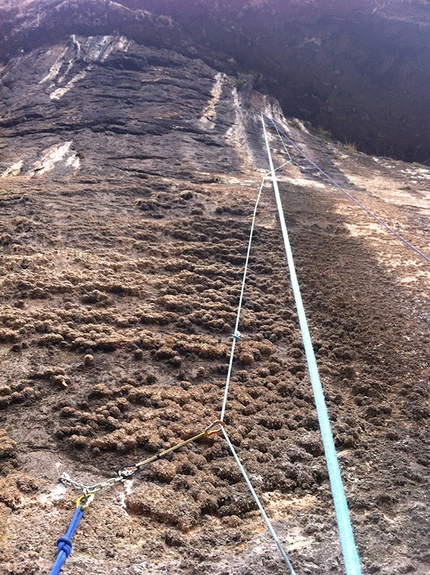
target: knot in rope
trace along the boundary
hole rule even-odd
[[[58,553],[62,552],[66,555],[66,559],[71,553],[72,549],[72,541],[66,537],[61,537],[57,539],[56,544],[58,551]]]
[[[61,569],[67,558],[71,554],[72,548],[72,542],[71,540],[82,517],[83,517],[85,508],[90,504],[94,496],[92,495],[84,495],[77,500],[77,506],[69,527],[65,535],[56,540],[57,551],[57,557],[49,575],[59,575]]]

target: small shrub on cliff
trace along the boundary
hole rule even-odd
[[[318,129],[317,134],[318,136],[327,142],[331,143],[333,142],[333,138],[331,132],[327,130],[325,130],[321,125]]]
[[[300,122],[298,120],[294,119],[290,121],[289,122],[290,126],[291,126],[297,129],[302,130],[302,126]]]

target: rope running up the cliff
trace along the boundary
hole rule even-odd
[[[250,232],[242,282],[234,331],[232,335],[232,344],[224,394],[224,397],[221,411],[220,420],[224,421],[226,406],[228,398],[228,393],[234,358],[235,347],[237,342],[241,337],[239,330],[239,326],[244,293],[249,263],[251,249],[256,219],[257,211],[264,185],[270,174],[268,173],[263,178],[260,185],[253,213],[250,217],[252,223]],[[279,170],[292,161],[291,156],[290,159],[275,169],[275,171]]]
[[[305,159],[326,178],[338,189],[361,208],[365,212],[374,219],[389,232],[426,261],[430,264],[430,258],[412,244],[382,220],[375,214],[367,208],[358,200],[343,188],[304,153],[301,149],[280,127],[274,120],[264,115],[264,117],[272,123],[276,130],[285,149],[285,145],[283,139],[284,138],[292,145],[301,156]],[[286,153],[290,156],[289,152]]]
[[[266,525],[283,559],[289,570],[291,575],[295,575],[294,569],[264,509],[238,456],[228,435],[224,425],[224,419],[228,398],[228,394],[230,381],[234,359],[234,354],[237,341],[241,339],[241,335],[238,329],[239,327],[244,293],[252,243],[257,211],[264,185],[271,173],[267,173],[263,178],[260,185],[257,198],[252,216],[250,218],[252,222],[250,232],[241,288],[234,331],[232,335],[232,343],[229,364],[224,393],[224,397],[221,410],[220,421],[221,429],[228,446],[255,502]],[[291,156],[288,161],[284,163],[275,170],[276,171],[292,161]]]
[[[272,184],[274,190],[289,271],[292,289],[295,301],[304,348],[309,372],[326,459],[332,493],[342,549],[347,575],[361,575],[361,566],[356,547],[349,514],[348,507],[344,490],[328,412],[320,379],[314,351],[302,299],[301,292],[295,269],[295,265],[287,229],[277,180],[274,168],[263,113],[261,118],[267,151],[272,177]]]
[[[141,467],[163,457],[169,453],[203,437],[213,435],[222,432],[229,448],[255,502],[268,529],[291,575],[296,575],[291,563],[258,497],[225,429],[224,420],[228,396],[228,392],[234,357],[236,342],[242,338],[238,331],[251,249],[257,211],[264,185],[270,173],[264,176],[260,185],[253,213],[250,217],[251,227],[238,307],[235,327],[232,337],[232,345],[228,373],[225,387],[220,419],[214,422],[201,433],[179,443],[174,446],[138,463],[124,465],[118,471],[118,476],[93,485],[87,485],[73,480],[64,472],[60,479],[63,483],[83,492],[88,497],[93,497],[95,493],[105,488],[114,486],[128,479]],[[61,549],[61,558],[57,558],[56,565],[63,564],[71,550],[71,541],[69,546]],[[279,166],[275,171],[280,169],[292,161],[291,156],[288,161]],[[80,520],[84,512],[79,515]],[[56,570],[55,575],[60,572]]]

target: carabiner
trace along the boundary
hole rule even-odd
[[[221,432],[223,427],[224,427],[224,423],[220,420],[216,420],[207,427],[204,431],[206,437],[217,434]],[[213,429],[214,427],[215,426],[220,426],[216,429]]]
[[[87,508],[91,503],[96,495],[93,493],[84,493],[84,495],[83,495],[77,499],[76,503],[76,507],[82,506],[82,510],[83,510]],[[84,504],[81,500],[85,500]]]
[[[137,471],[138,467],[139,466],[135,463],[131,464],[126,464],[120,467],[117,471],[117,473],[120,477],[125,478],[130,477]]]

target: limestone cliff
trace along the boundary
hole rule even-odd
[[[2,72],[0,183],[1,268],[0,349],[2,368],[0,391],[0,558],[3,572],[14,575],[47,573],[55,558],[55,540],[66,532],[79,492],[57,482],[62,472],[89,485],[113,477],[120,466],[139,461],[198,433],[219,417],[254,203],[268,165],[263,143],[260,111],[275,119],[325,172],[423,252],[429,254],[428,168],[364,154],[315,136],[300,119],[285,118],[276,100],[253,89],[253,76],[238,79],[190,55],[134,39],[132,34],[83,32],[84,15],[76,11],[70,36],[57,42],[58,29],[37,46],[12,55]],[[291,146],[281,142],[268,124],[276,165],[289,161],[279,172],[280,186],[314,345],[320,369],[364,573],[428,573],[428,495],[429,481],[428,381],[429,367],[428,263],[380,227],[330,183]],[[324,458],[271,187],[266,181],[257,217],[238,343],[225,420],[229,434],[298,574],[344,573]],[[129,482],[98,492],[78,528],[63,574],[274,574],[287,573],[222,437],[210,436],[140,470]],[[160,38],[176,25],[161,19]]]
[[[20,50],[28,51],[52,43],[72,34],[123,34],[139,43],[173,49],[187,56],[201,58],[220,72],[254,74],[260,89],[278,98],[285,113],[310,121],[315,128],[322,127],[344,142],[354,142],[361,151],[430,164],[430,98],[428,88],[430,65],[429,0],[327,0],[323,2],[288,0],[236,0],[232,1],[190,0],[34,0],[23,2],[0,2],[0,58],[5,62]]]

